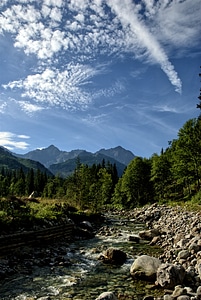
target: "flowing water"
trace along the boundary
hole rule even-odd
[[[136,256],[142,254],[157,255],[160,250],[141,241],[139,244],[129,242],[129,236],[137,233],[145,227],[141,224],[136,224],[132,221],[125,220],[114,217],[107,226],[108,229],[113,228],[113,235],[97,235],[94,239],[77,241],[69,245],[66,255],[71,263],[69,266],[41,267],[36,267],[31,274],[14,276],[4,281],[0,288],[0,299],[5,300],[32,300],[44,297],[43,299],[60,300],[94,300],[102,293],[106,291],[111,291],[120,299],[141,299],[146,295],[159,295],[161,291],[155,290],[149,290],[154,286],[149,283],[133,279],[130,275],[130,268]],[[110,247],[114,247],[123,250],[127,255],[127,261],[121,266],[115,266],[103,264],[98,258],[103,251]]]

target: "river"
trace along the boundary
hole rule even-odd
[[[120,299],[135,299],[140,300],[146,295],[159,295],[161,291],[153,289],[153,285],[149,283],[133,279],[130,275],[130,268],[136,256],[140,254],[144,254],[157,255],[160,250],[144,242],[134,243],[129,241],[129,236],[134,235],[145,228],[143,224],[137,224],[132,220],[128,220],[114,216],[110,216],[109,220],[105,226],[110,234],[98,234],[93,238],[89,240],[78,240],[73,243],[69,244],[68,250],[65,254],[66,258],[70,261],[70,265],[63,265],[34,267],[31,274],[16,274],[8,278],[1,283],[0,290],[0,299],[5,300],[33,300],[37,299],[48,300],[94,300],[102,293],[106,291],[112,291]],[[115,266],[103,264],[98,258],[103,251],[110,247],[114,247],[123,250],[127,255],[127,261],[121,266]]]

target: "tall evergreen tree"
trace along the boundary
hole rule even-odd
[[[116,203],[127,207],[128,208],[137,207],[135,206],[143,205],[151,201],[153,196],[151,184],[150,179],[150,162],[140,157],[136,157],[130,162],[125,171],[122,177],[116,185],[114,194],[113,199]]]
[[[173,150],[172,163],[172,171],[176,180],[178,184],[182,184],[186,194],[191,194],[193,185],[194,185],[197,191],[200,189],[201,169],[201,118],[195,118],[187,121],[184,125],[179,131],[178,135],[178,139],[173,141],[172,146]]]
[[[34,190],[34,172],[32,167],[28,172],[26,176],[26,185],[25,190],[27,195],[30,195]]]
[[[168,151],[163,152],[165,151],[162,150],[160,155],[154,154],[151,159],[152,163],[151,170],[151,181],[153,182],[154,196],[155,200],[158,201],[164,200],[165,198],[169,197],[169,186],[171,183],[171,164],[170,160],[168,156]]]

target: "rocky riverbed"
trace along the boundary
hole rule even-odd
[[[155,204],[141,209],[135,209],[129,212],[121,212],[129,218],[139,222],[145,223],[148,229],[143,231],[139,232],[139,238],[149,240],[150,246],[157,245],[163,249],[163,254],[159,255],[155,270],[153,267],[154,282],[155,286],[164,288],[164,300],[175,299],[182,300],[197,299],[201,299],[201,219],[200,221],[201,213],[199,212],[190,212],[185,210],[180,207],[171,207],[163,205],[160,206]],[[140,267],[132,266],[131,269],[132,276],[139,275],[146,277],[146,273],[148,264],[153,265],[152,257],[144,257],[145,261]]]
[[[63,299],[89,299],[94,300],[100,299],[104,300],[109,299],[138,299],[191,300],[201,299],[201,232],[200,212],[190,212],[180,208],[154,204],[143,208],[130,211],[112,212],[118,223],[114,225],[111,214],[107,216],[111,224],[106,224],[95,232],[95,237],[85,244],[80,239],[80,243],[71,244],[61,240],[59,244],[53,245],[43,248],[26,248],[22,251],[17,250],[15,254],[0,259],[0,271],[1,283],[5,285],[3,298],[0,294],[0,299],[35,300]],[[18,296],[11,297],[10,288],[15,281],[22,285],[15,288],[20,290]],[[82,268],[87,262],[86,268],[82,274],[89,274],[83,279],[76,275],[80,272],[77,268]],[[36,288],[42,283],[42,290],[32,292],[31,289]],[[69,276],[68,271],[75,267],[73,276]],[[9,274],[12,282],[8,282],[6,278]],[[45,286],[50,277],[53,280],[51,286],[49,281]],[[63,282],[57,285],[55,278]],[[19,278],[14,277],[17,271]],[[21,292],[24,285],[24,293]],[[91,289],[90,293],[87,288]]]

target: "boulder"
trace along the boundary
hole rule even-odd
[[[199,300],[201,299],[201,286],[198,286],[196,293],[196,298]]]
[[[79,224],[79,228],[80,227],[84,229],[86,229],[90,231],[93,231],[93,227],[91,223],[88,221],[83,221]]]
[[[99,296],[99,297],[94,300],[117,300],[116,296],[111,292],[105,292],[100,295]]]
[[[143,256],[140,256],[135,260],[130,269],[130,272],[133,277],[135,277],[148,280],[155,280],[156,278],[156,274],[158,269],[161,264],[161,261],[157,258],[146,255],[141,255]]]
[[[178,258],[181,259],[187,259],[190,255],[190,254],[188,250],[181,250],[178,254]]]
[[[109,248],[98,258],[101,260],[105,263],[112,264],[121,265],[125,262],[127,257],[126,253],[119,249],[116,249],[112,247],[110,248]]]
[[[151,241],[154,237],[159,236],[160,236],[160,233],[158,229],[151,229],[149,230],[140,231],[139,233],[139,237],[142,239]]]
[[[89,239],[94,238],[95,234],[90,230],[82,228],[78,226],[74,228],[74,235],[77,237],[79,237],[79,239]]]
[[[129,236],[128,240],[132,242],[139,243],[140,241],[140,237],[136,235],[133,235]]]
[[[171,289],[178,285],[180,285],[182,284],[186,273],[184,268],[182,265],[178,264],[177,265],[175,264],[163,263],[165,264],[161,264],[157,271],[157,274],[156,283],[162,287],[167,289]]]
[[[197,268],[199,277],[201,280],[201,259],[199,259],[197,263]]]

